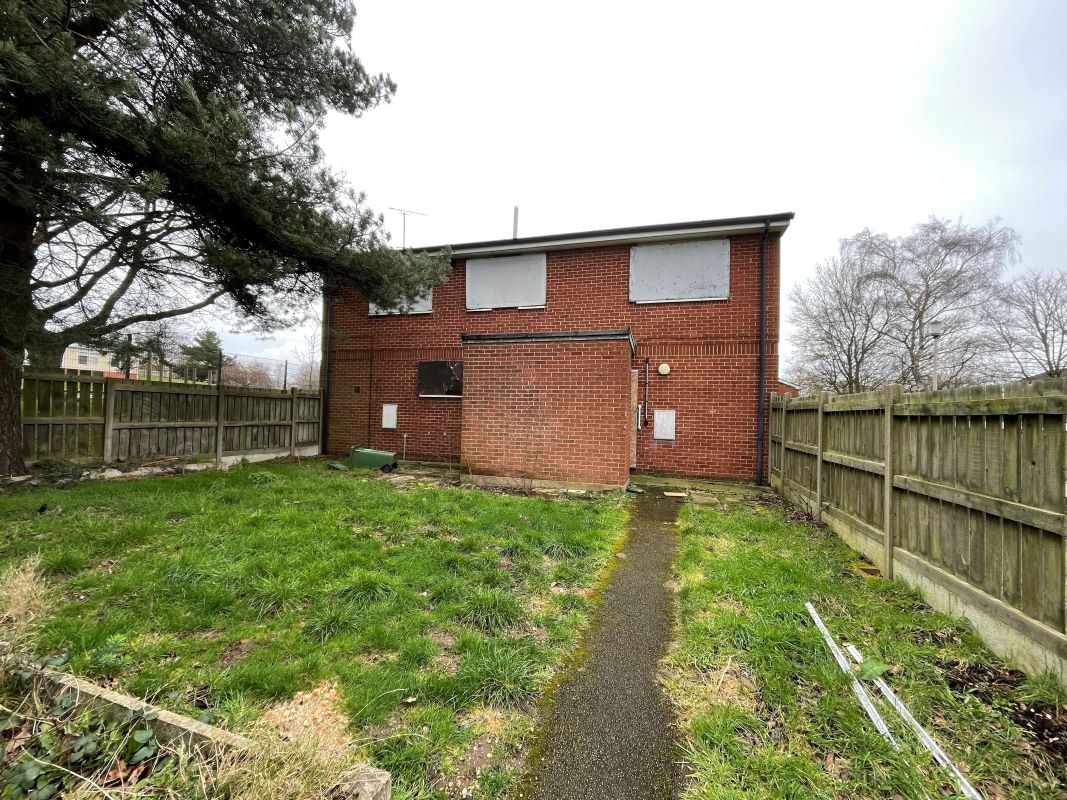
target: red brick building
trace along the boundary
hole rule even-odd
[[[766,404],[759,399],[777,387],[780,239],[794,215],[781,214],[452,245],[452,271],[447,281],[403,313],[376,308],[352,289],[336,289],[327,301],[325,318],[326,452],[341,455],[355,444],[406,452],[407,458],[458,463],[475,474],[622,485],[632,469],[749,480],[766,474],[761,427],[766,425]]]

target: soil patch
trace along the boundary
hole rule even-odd
[[[255,645],[253,641],[248,639],[244,639],[233,643],[226,647],[220,656],[219,665],[222,668],[226,668],[234,664],[242,659],[246,656],[254,649]]]
[[[352,743],[348,718],[340,709],[340,696],[337,687],[330,683],[324,683],[308,691],[297,693],[291,700],[276,704],[267,710],[263,717],[265,723],[276,730],[283,740],[310,740],[329,753],[339,758],[345,755]]]
[[[1006,695],[1023,684],[1026,676],[1020,671],[979,664],[950,663],[942,666],[946,682],[957,695],[971,694],[990,706],[999,700],[999,705],[1007,709],[1013,721],[1022,728],[1067,772],[1067,707],[1058,708],[1050,705],[1042,705],[1008,700]]]

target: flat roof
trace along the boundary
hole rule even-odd
[[[438,252],[450,247],[454,256],[488,256],[540,251],[638,243],[682,241],[762,232],[767,226],[774,233],[783,233],[794,217],[793,211],[771,214],[598,230],[417,248],[416,252]]]

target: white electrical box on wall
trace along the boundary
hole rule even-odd
[[[382,423],[381,425],[383,429],[397,429],[398,408],[398,404],[382,404]]]
[[[654,410],[653,415],[653,438],[661,440],[675,440],[676,414],[675,410]]]

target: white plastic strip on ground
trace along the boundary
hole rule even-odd
[[[983,800],[982,796],[970,783],[936,741],[914,717],[883,678],[879,677],[874,680],[876,686],[888,702],[914,731],[921,742],[937,761],[951,772],[962,795],[973,800]],[[849,643],[845,648],[857,663],[862,665],[864,658],[858,649]]]
[[[825,640],[839,666],[850,678],[853,691],[857,697],[878,731],[896,750],[900,751],[900,745],[890,731],[866,690],[854,675],[844,655],[834,640],[812,604],[809,602],[804,605]]]

